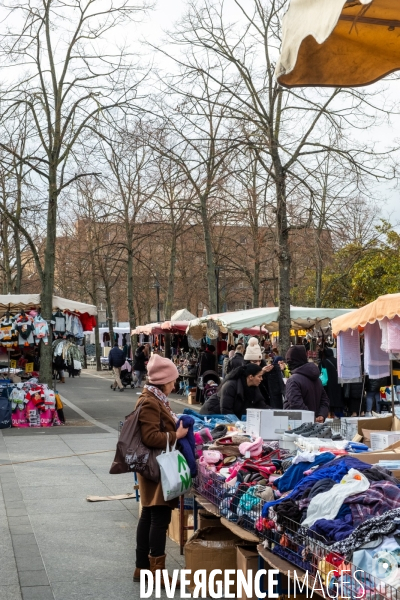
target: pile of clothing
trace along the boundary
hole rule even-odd
[[[285,472],[274,484],[282,495],[265,503],[262,510],[264,545],[277,555],[314,575],[318,572],[329,589],[334,589],[334,583],[339,581],[342,570],[348,570],[344,582],[350,598],[356,597],[356,591],[360,591],[360,586],[354,574],[357,567],[365,572],[364,588],[376,591],[376,583],[381,576],[385,583],[400,589],[400,576],[397,572],[397,559],[400,566],[400,548],[396,536],[400,535],[400,492],[398,480],[384,467],[377,465],[369,465],[349,456],[334,456],[328,452],[314,455],[298,454],[284,464]],[[383,563],[392,567],[392,573],[381,572]],[[390,553],[389,559],[384,553]],[[332,572],[328,581],[328,572]]]
[[[13,427],[23,428],[34,427],[50,427],[56,425],[61,425],[59,413],[62,412],[63,406],[59,395],[51,389],[45,384],[39,384],[37,379],[33,378],[25,383],[19,383],[13,386],[9,385],[4,391],[7,395],[11,405],[12,414],[11,419]]]

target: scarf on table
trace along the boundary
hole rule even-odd
[[[175,414],[172,410],[170,406],[170,404],[166,395],[158,388],[154,386],[147,384],[143,388],[146,389],[154,395],[157,399],[161,401],[170,413],[175,420],[177,420],[177,418]]]

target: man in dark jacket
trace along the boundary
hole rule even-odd
[[[149,359],[149,354],[148,345],[139,345],[135,353],[133,367],[134,373],[137,379],[137,387],[141,387],[143,380],[146,374],[146,363]]]
[[[244,357],[243,355],[244,351],[244,347],[242,344],[238,344],[235,350],[235,353],[233,357],[229,360],[226,371],[227,374],[244,365],[245,363]]]
[[[316,422],[323,423],[329,412],[329,399],[323,387],[319,377],[320,373],[318,367],[313,363],[308,363],[305,347],[300,345],[295,345],[288,350],[286,356],[286,361],[291,372],[291,376],[287,382],[286,387],[286,394],[283,409],[292,409],[314,411]]]
[[[118,346],[118,342],[115,342],[113,347],[110,352],[108,357],[109,365],[113,370],[115,380],[113,384],[111,385],[111,389],[115,390],[117,386],[122,393],[124,389],[120,377],[121,373],[121,368],[125,362],[125,358],[124,353]]]

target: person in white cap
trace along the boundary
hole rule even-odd
[[[244,357],[244,360],[255,364],[260,364],[262,359],[262,352],[257,338],[251,337],[249,340]]]

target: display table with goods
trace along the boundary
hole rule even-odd
[[[32,378],[28,381],[15,384],[9,380],[4,380],[0,381],[0,429],[4,429],[12,427],[21,428],[34,427],[32,428],[49,427],[56,425],[60,425],[64,422],[63,407],[61,399],[57,392],[49,388],[46,384],[40,384],[36,378]]]
[[[343,585],[342,598],[396,598],[400,584],[400,497],[399,480],[400,454],[395,455],[400,443],[382,453],[374,452],[367,445],[345,439],[337,440],[303,436],[292,429],[273,440],[266,441],[246,435],[246,423],[234,421],[234,417],[225,415],[221,424],[217,416],[201,423],[200,415],[196,423],[196,451],[198,455],[198,474],[194,482],[195,499],[203,507],[221,518],[221,523],[229,528],[244,541],[249,533],[253,541],[259,540],[258,550],[261,558],[285,574],[296,571],[299,579],[307,573],[309,587],[333,596],[337,586]],[[378,430],[381,419],[368,419],[364,422],[372,429]],[[289,436],[294,449],[281,448]]]

